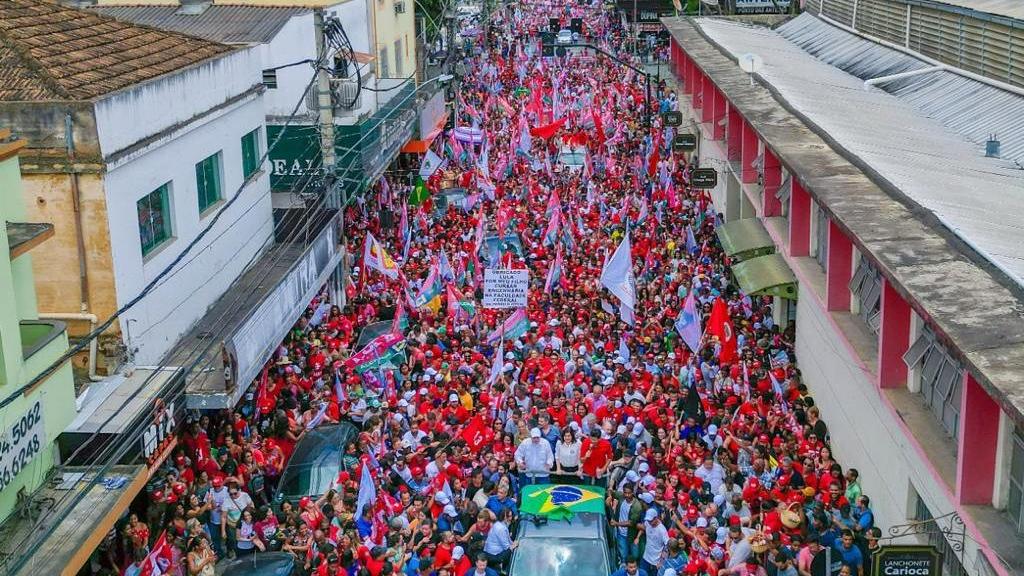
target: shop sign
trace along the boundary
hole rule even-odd
[[[673,149],[678,151],[687,152],[695,150],[697,146],[697,138],[695,134],[683,133],[675,136],[673,140]]]
[[[444,91],[438,90],[424,104],[420,111],[417,138],[423,139],[430,135],[440,124],[446,113],[446,103]]]
[[[681,125],[683,121],[683,117],[681,112],[675,111],[667,111],[662,114],[663,120],[666,126],[677,127]]]
[[[151,414],[150,422],[143,432],[141,442],[141,454],[146,461],[150,476],[154,473],[166,459],[177,444],[178,421],[183,414],[183,404],[172,401],[165,403],[163,399],[157,398],[154,403]]]
[[[694,188],[703,189],[711,189],[716,187],[718,182],[717,177],[717,171],[712,168],[699,168],[694,170],[691,176],[690,183]]]
[[[43,411],[40,400],[36,400],[31,407],[19,416],[9,420],[0,434],[0,491],[4,490],[34,459],[46,446],[46,438],[43,417]]]
[[[942,576],[942,556],[933,545],[886,545],[881,547],[873,555],[874,562],[871,576]]]

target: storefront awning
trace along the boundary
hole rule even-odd
[[[89,468],[67,467],[63,468],[63,482],[46,486],[34,500],[38,502],[48,501],[57,502],[55,510],[45,513],[39,518],[23,519],[12,516],[5,524],[5,537],[0,544],[0,550],[6,557],[8,573],[20,575],[46,574],[50,575],[73,576],[88,562],[89,558],[143,488],[148,480],[147,468],[142,465],[132,466],[114,466],[103,472],[100,479],[95,479],[95,472]],[[78,502],[69,511],[60,508],[73,500]],[[18,550],[33,550],[27,556]],[[21,557],[26,561],[20,564]]]
[[[797,296],[796,278],[781,254],[775,253],[748,259],[733,265],[732,271],[742,291],[748,295],[771,295],[796,300]]]
[[[774,242],[758,218],[747,218],[726,223],[718,227],[716,231],[723,248],[727,255],[736,260],[744,260],[776,252]]]

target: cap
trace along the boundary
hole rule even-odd
[[[445,516],[456,517],[458,514],[455,508],[452,504],[448,504],[444,506],[443,512]]]
[[[719,527],[716,532],[716,544],[725,544],[727,540],[728,536],[729,529],[726,527]]]
[[[708,522],[707,518],[703,517],[699,517],[696,522],[696,527],[699,528],[705,528],[708,526]]]
[[[535,427],[530,430],[530,437],[533,438],[539,438],[541,437],[541,433],[539,429]]]
[[[434,497],[435,501],[443,505],[448,505],[450,502],[450,498],[446,492],[437,492]]]
[[[654,495],[649,492],[644,492],[639,495],[640,500],[644,502],[649,505],[653,503],[654,499]]]
[[[461,559],[465,554],[464,550],[462,546],[455,546],[452,551],[452,558],[456,560]]]
[[[224,483],[224,478],[221,476],[214,476],[213,480],[212,478],[212,483],[213,487],[218,489],[222,487]]]
[[[646,512],[645,517],[645,522],[650,522],[654,520],[658,515],[656,510],[652,509],[648,509]]]
[[[450,402],[458,402],[459,398],[457,394],[453,393],[451,393],[448,398],[449,403]]]

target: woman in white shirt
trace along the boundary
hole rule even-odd
[[[561,433],[561,438],[556,442],[555,457],[556,469],[555,473],[559,475],[579,475],[581,442],[577,437],[575,432],[572,428],[567,426]]]

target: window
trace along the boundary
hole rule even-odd
[[[243,171],[243,178],[248,178],[253,174],[259,170],[260,152],[259,138],[260,132],[259,127],[243,136],[241,140]]]
[[[139,223],[140,243],[143,256],[147,255],[153,250],[171,238],[171,217],[169,201],[170,193],[170,183],[168,182],[142,198],[137,203],[137,210]]]
[[[1009,498],[1006,512],[1016,527],[1018,534],[1024,534],[1024,431],[1019,427],[1015,427],[1012,437],[1012,450],[1009,483]]]
[[[211,156],[196,164],[196,175],[198,195],[198,204],[200,213],[204,212],[222,198],[221,193],[221,164],[220,159],[221,153],[219,152]]]
[[[262,71],[262,82],[267,89],[275,89],[278,87],[277,74],[277,70],[273,69],[268,69]]]
[[[933,331],[925,325],[915,341],[903,356],[904,361],[910,369],[920,369],[920,393],[936,419],[950,437],[957,438],[964,372],[959,362],[950,356],[946,348],[938,342]]]
[[[781,202],[781,215],[784,217],[788,217],[789,211],[789,203],[792,187],[792,181],[789,172],[783,168],[782,171],[782,180],[778,189],[775,193],[776,198]]]
[[[861,256],[855,273],[849,285],[850,290],[857,299],[859,306],[858,314],[872,332],[878,335],[880,326],[882,279],[880,275],[865,257]]]
[[[934,518],[927,505],[921,498],[914,489],[915,499],[914,520],[921,522],[930,522],[917,529],[926,540],[928,544],[935,546],[942,556],[943,568],[942,573],[947,576],[966,576],[967,573],[957,553],[952,547],[942,532],[931,522]],[[949,523],[950,519],[940,519],[940,522]]]
[[[820,205],[815,204],[816,214],[816,228],[815,241],[816,251],[815,258],[823,270],[827,271],[828,255],[828,237],[829,221],[825,212]]]
[[[388,50],[386,46],[381,48],[380,53],[380,78],[390,78],[388,55]]]
[[[403,77],[403,59],[402,40],[400,39],[395,41],[394,45],[395,55],[395,73],[396,77]]]

